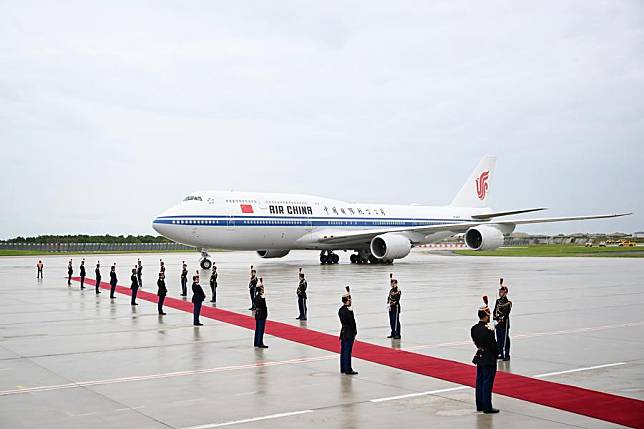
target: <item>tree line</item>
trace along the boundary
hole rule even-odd
[[[105,235],[87,235],[80,234],[76,235],[41,235],[34,237],[22,237],[20,236],[3,241],[9,243],[35,243],[39,244],[62,243],[150,243],[170,243],[171,241],[162,236],[144,235],[123,235],[115,236],[107,234]]]

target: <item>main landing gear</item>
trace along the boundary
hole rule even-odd
[[[332,251],[321,251],[320,256],[320,262],[322,265],[329,264],[338,264],[339,262],[339,255],[336,254]]]
[[[202,248],[201,253],[202,258],[200,262],[200,267],[205,270],[207,270],[211,269],[212,265],[212,260],[211,262],[210,256],[207,251],[207,249],[203,249]]]
[[[381,264],[388,265],[393,264],[393,260],[383,259],[379,259],[374,256],[369,252],[363,251],[357,251],[357,253],[351,255],[350,258],[351,263],[356,264]]]

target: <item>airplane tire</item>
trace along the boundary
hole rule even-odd
[[[320,255],[320,263],[323,265],[328,263],[329,262],[327,256],[328,255]]]
[[[350,257],[350,262],[353,264],[357,263],[357,255],[353,254]]]
[[[201,268],[205,270],[209,270],[212,266],[212,262],[208,259],[202,259],[200,263]]]
[[[331,258],[332,259],[332,263],[334,264],[338,264],[339,262],[339,255],[335,254],[333,254]]]

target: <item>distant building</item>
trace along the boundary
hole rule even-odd
[[[632,234],[633,238],[644,238],[644,231],[637,231],[639,232],[635,232]]]

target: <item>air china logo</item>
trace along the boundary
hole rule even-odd
[[[484,199],[487,193],[488,189],[488,183],[487,183],[489,175],[489,171],[485,171],[481,173],[481,175],[476,180],[476,187],[477,195],[480,200]]]

